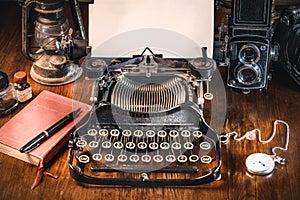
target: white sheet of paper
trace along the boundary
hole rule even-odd
[[[191,0],[187,1],[179,0],[96,0],[94,3],[89,5],[89,43],[92,48],[92,56],[98,56],[103,57],[108,56],[112,57],[125,56],[130,56],[135,53],[140,54],[145,47],[149,47],[154,53],[163,53],[165,57],[180,57],[191,58],[201,56],[201,47],[207,47],[208,56],[212,57],[213,48],[214,26],[214,0]]]

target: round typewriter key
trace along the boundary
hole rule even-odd
[[[179,155],[177,158],[178,162],[183,163],[187,162],[188,159],[186,155]]]
[[[123,130],[122,133],[122,135],[126,137],[130,137],[132,134],[133,133],[129,130]]]
[[[98,147],[98,142],[94,141],[91,141],[89,144],[89,145],[91,148],[95,148]]]
[[[173,155],[167,155],[166,157],[166,161],[170,163],[175,162],[176,161],[176,157]]]
[[[166,142],[163,142],[160,144],[160,148],[166,150],[170,148],[170,144]]]
[[[103,156],[99,153],[95,153],[97,154],[93,154],[92,159],[93,157],[93,160],[97,161],[101,161],[102,157]]]
[[[157,150],[159,146],[158,143],[154,142],[153,142],[149,144],[149,148],[153,150]]]
[[[174,138],[178,137],[179,134],[177,130],[171,130],[169,133],[170,136]]]
[[[120,133],[121,132],[117,129],[112,129],[110,132],[111,136],[116,137],[118,137]]]
[[[113,147],[114,145],[114,148],[118,149],[122,149],[123,147],[123,143],[119,141],[115,142],[114,141]]]
[[[194,131],[193,134],[194,137],[198,138],[202,137],[202,132],[200,131]]]
[[[78,140],[76,143],[77,146],[82,148],[86,146],[87,144],[88,143],[84,140]]]
[[[129,159],[130,161],[135,163],[139,161],[139,156],[135,154],[134,154],[130,156]]]
[[[102,143],[102,147],[106,149],[110,148],[111,146],[111,142],[109,141],[105,141]]]
[[[99,131],[99,135],[104,137],[108,135],[108,130],[106,129],[100,129]]]
[[[163,130],[159,130],[161,131],[158,131],[157,135],[159,136],[157,137],[165,138],[167,136],[167,132]]]
[[[189,161],[192,162],[197,162],[199,160],[199,156],[197,155],[190,155],[189,157]]]
[[[117,159],[118,159],[119,162],[126,162],[127,160],[127,156],[123,154],[120,154]]]
[[[98,131],[95,129],[89,129],[88,131],[88,135],[93,136],[97,135]]]
[[[175,143],[172,143],[171,147],[173,148],[171,149],[180,150],[181,148],[181,144],[178,142],[174,142]]]
[[[189,130],[184,130],[181,132],[181,136],[186,138],[190,137],[191,134]]]
[[[127,149],[134,149],[136,145],[134,144],[136,143],[131,142],[127,142],[125,146],[126,146]]]
[[[141,158],[142,161],[148,163],[151,161],[151,156],[146,154],[147,155],[142,155]]]
[[[193,143],[189,142],[185,142],[184,145],[183,145],[186,150],[192,150],[194,146]]]
[[[212,159],[210,156],[206,155],[205,155],[201,157],[201,162],[207,164],[211,163]]]
[[[211,147],[210,143],[203,141],[205,142],[200,143],[200,145],[199,145],[201,149],[205,150],[209,150]]]
[[[149,137],[154,137],[156,133],[155,132],[154,130],[150,130],[146,131],[146,136]]]
[[[159,155],[155,155],[154,154],[153,159],[156,163],[161,163],[163,160],[163,156]]]
[[[205,99],[208,100],[212,100],[213,98],[213,94],[211,93],[205,93],[204,96]]]
[[[84,163],[88,163],[90,160],[88,156],[83,154],[84,155],[80,155],[79,158],[78,156],[79,162]]]
[[[147,143],[143,142],[139,142],[137,145],[138,148],[141,149],[146,149],[147,147]]]
[[[104,158],[107,162],[111,162],[114,161],[114,155],[112,154],[106,154]]]
[[[141,130],[135,130],[133,134],[134,134],[135,137],[142,137],[143,135],[143,131]]]

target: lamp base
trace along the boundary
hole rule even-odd
[[[57,55],[48,55],[44,54],[46,55],[42,55],[39,59],[34,62],[31,69],[30,74],[33,80],[41,84],[46,85],[62,85],[70,83],[78,79],[82,74],[83,70],[78,65],[74,64],[67,64],[65,56]]]

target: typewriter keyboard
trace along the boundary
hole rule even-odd
[[[147,172],[151,171],[160,172],[170,172],[197,173],[199,170],[198,165],[208,165],[213,162],[216,156],[216,143],[196,128],[186,127],[165,127],[161,130],[155,129],[147,129],[138,127],[134,129],[102,128],[90,128],[76,141],[76,145],[80,150],[76,157],[79,163],[85,164],[90,163],[92,171],[115,171],[138,172]]]

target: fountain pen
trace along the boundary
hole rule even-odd
[[[23,153],[28,152],[32,150],[38,146],[42,143],[48,138],[55,134],[56,133],[76,118],[80,114],[81,110],[80,108],[72,112],[61,119],[50,127],[44,131],[31,140],[20,149],[20,152]]]

